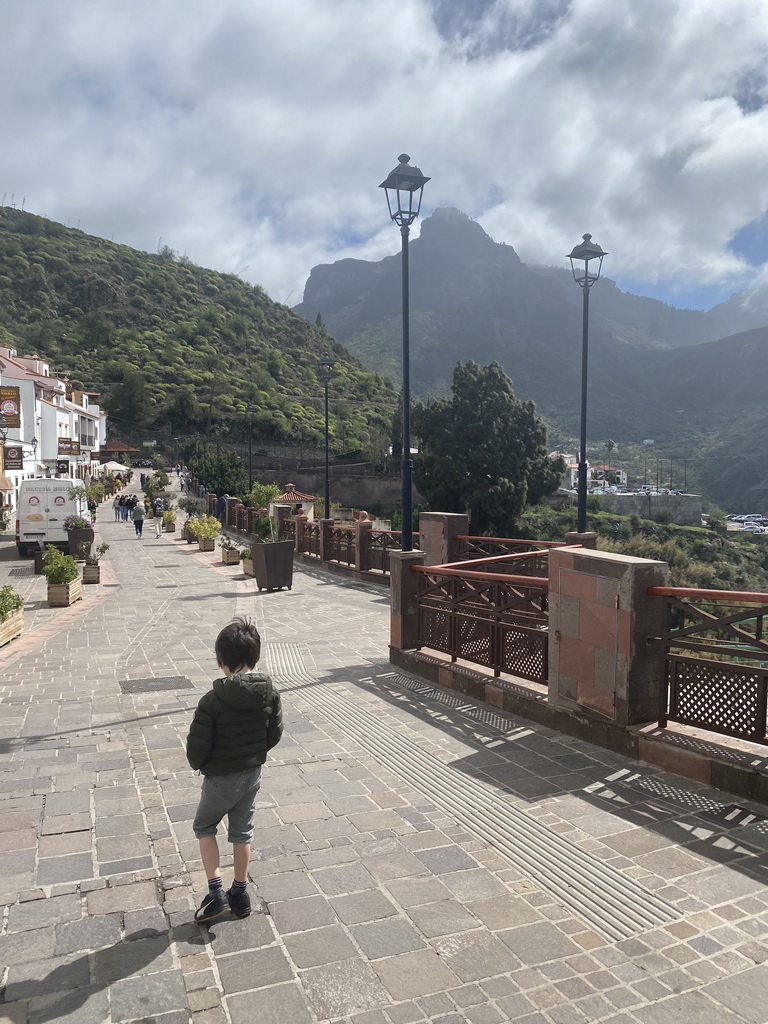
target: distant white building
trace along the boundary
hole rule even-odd
[[[626,471],[613,465],[593,465],[587,462],[587,484],[588,488],[615,486],[623,490],[627,487],[628,477]],[[575,455],[559,452],[552,452],[551,457],[561,456],[567,465],[561,486],[570,490],[577,489],[578,481],[578,461]]]

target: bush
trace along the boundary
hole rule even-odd
[[[3,622],[13,611],[23,608],[23,600],[10,584],[0,587],[0,622]]]
[[[44,559],[43,572],[49,585],[69,583],[77,579],[79,574],[76,561],[73,556],[63,554],[60,550],[53,545],[47,545]]]

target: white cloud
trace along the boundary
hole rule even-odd
[[[680,286],[711,285],[714,302],[723,287],[745,287],[766,279],[768,272],[728,249],[733,235],[768,211],[768,185],[762,166],[768,138],[768,106],[764,107],[768,8],[763,0],[496,0],[458,5],[450,0],[167,0],[135,0],[121,7],[98,0],[7,0],[0,46],[0,118],[5,150],[0,189],[33,211],[153,251],[159,239],[193,259],[262,284],[275,299],[297,301],[312,265],[350,256],[376,258],[399,249],[397,230],[387,224],[384,197],[377,187],[404,149],[431,179],[424,207],[458,206],[530,260],[556,264],[586,230],[610,252],[610,276]]]

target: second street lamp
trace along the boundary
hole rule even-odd
[[[408,165],[410,158],[406,153],[398,156],[399,164],[379,186],[385,189],[390,217],[400,227],[402,244],[402,298],[403,374],[402,469],[402,518],[401,551],[413,550],[412,511],[412,474],[413,464],[411,456],[410,428],[409,279],[408,246],[410,226],[419,214],[424,186],[430,178],[424,176],[418,167]]]
[[[588,342],[589,296],[590,289],[599,278],[604,256],[607,255],[600,246],[592,242],[591,234],[584,234],[582,243],[574,247],[572,252],[568,254],[574,279],[583,292],[582,344],[580,439],[578,467],[577,499],[578,503],[577,522],[577,533],[586,533],[587,461],[586,453],[587,419]],[[590,271],[589,263],[597,259],[596,272]]]
[[[325,392],[325,475],[324,498],[324,517],[327,521],[330,517],[330,466],[329,443],[329,386],[334,362],[326,352],[317,364],[322,373]]]

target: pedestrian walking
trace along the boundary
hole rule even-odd
[[[152,509],[154,517],[155,531],[155,536],[157,540],[161,537],[163,528],[163,515],[165,510],[163,500],[159,498],[156,498],[153,504]]]
[[[217,499],[214,508],[214,514],[221,524],[224,525],[226,518],[227,500],[230,496],[226,493],[218,498]]]
[[[143,504],[138,501],[133,510],[133,520],[135,528],[135,532],[138,537],[142,537],[143,523],[145,516],[145,510]]]
[[[189,764],[204,775],[200,800],[193,824],[208,882],[208,892],[194,918],[202,924],[230,912],[238,918],[248,917],[252,909],[247,889],[248,868],[254,829],[255,801],[268,751],[280,741],[283,727],[280,695],[268,675],[253,671],[260,657],[261,641],[257,628],[246,619],[236,618],[219,633],[214,646],[217,663],[224,674],[199,701],[187,738],[186,751]],[[225,892],[222,885],[219,848],[216,836],[219,825],[226,815],[228,820],[228,840],[233,847],[234,878],[231,888]]]
[[[120,506],[122,500],[117,494],[113,500],[112,507],[113,505],[114,515],[115,521],[120,521],[122,517]]]

